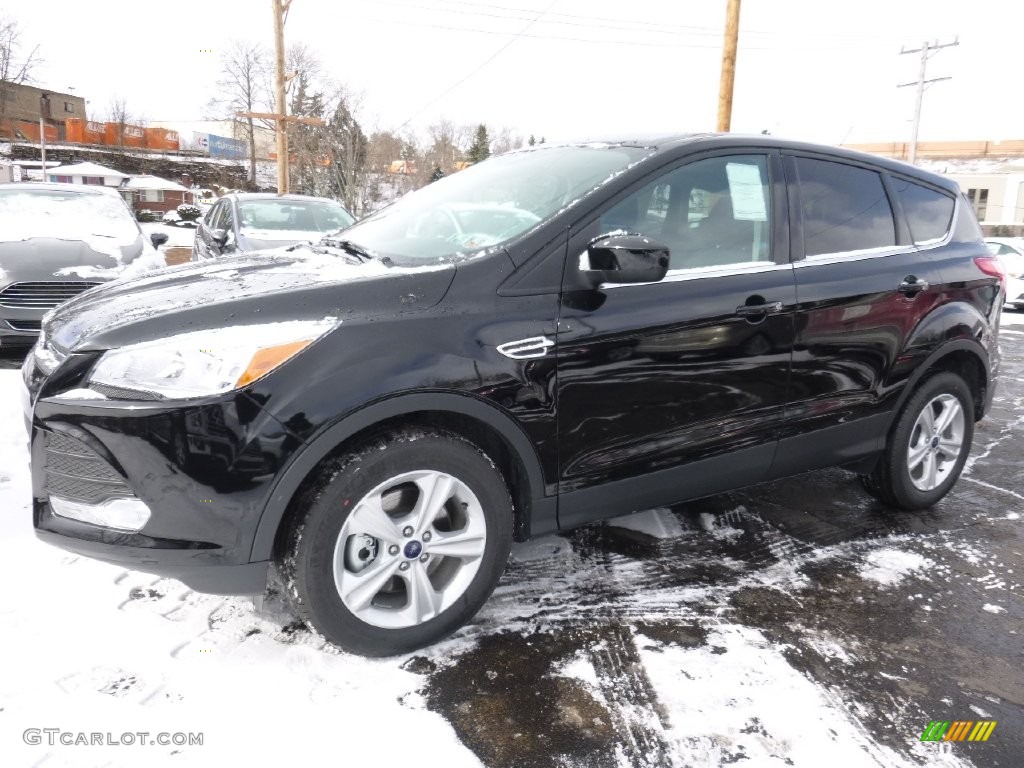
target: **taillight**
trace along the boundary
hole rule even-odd
[[[989,256],[975,257],[974,260],[979,269],[986,274],[993,276],[999,279],[1000,283],[1005,284],[1006,280],[1006,270],[1001,260],[997,256]]]

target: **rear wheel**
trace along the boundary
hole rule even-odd
[[[305,513],[293,524],[281,565],[288,592],[302,618],[333,643],[363,655],[384,656],[410,651],[441,639],[465,624],[488,598],[505,566],[511,545],[512,503],[502,477],[485,453],[458,436],[440,431],[412,430],[387,435],[322,466],[318,480],[299,502]]]
[[[899,416],[882,457],[872,473],[862,477],[863,486],[873,495],[888,505],[909,510],[923,509],[933,505],[946,495],[960,475],[971,447],[974,425],[972,398],[966,383],[957,375],[945,371],[927,379],[907,402]]]

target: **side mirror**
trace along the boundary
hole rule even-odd
[[[160,246],[168,242],[169,236],[165,233],[159,232],[155,232],[150,235],[151,242],[155,249]]]
[[[668,271],[669,263],[669,248],[643,235],[612,235],[595,240],[588,248],[586,254],[589,260],[589,268],[579,267],[583,277],[595,288],[604,283],[621,284],[655,282],[662,280]]]
[[[218,246],[218,247],[223,248],[227,243],[229,235],[228,231],[224,229],[213,229],[210,233],[211,237]]]

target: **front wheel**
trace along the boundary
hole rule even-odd
[[[886,504],[908,510],[919,510],[932,506],[945,496],[961,474],[972,444],[974,424],[972,398],[966,383],[957,375],[945,371],[930,378],[910,397],[899,416],[882,457],[872,473],[861,478],[867,490]]]
[[[466,623],[489,597],[509,556],[512,531],[512,503],[501,475],[483,451],[458,436],[441,431],[416,429],[388,434],[322,466],[316,482],[298,501],[298,511],[281,562],[285,585],[298,613],[309,625],[339,647],[362,655],[383,656],[407,652],[440,640]]]

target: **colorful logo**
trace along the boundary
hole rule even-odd
[[[930,721],[922,735],[920,740],[926,742],[947,741],[965,741],[978,742],[987,741],[995,728],[997,721],[981,720],[983,721]]]

